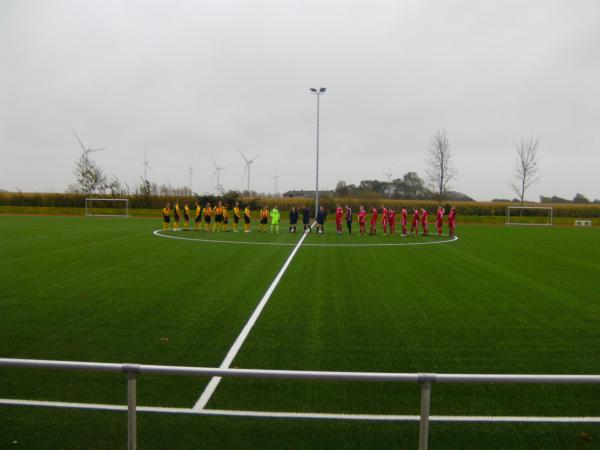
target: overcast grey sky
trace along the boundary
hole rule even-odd
[[[225,169],[221,180],[225,188],[242,188],[243,160],[235,149],[237,145],[250,156],[260,154],[252,170],[252,189],[273,191],[271,176],[279,175],[279,191],[314,187],[315,99],[307,90],[311,87],[328,87],[321,101],[321,185],[333,189],[338,180],[354,183],[390,172],[396,177],[413,170],[424,176],[424,154],[436,129],[447,131],[458,175],[451,187],[480,200],[514,196],[509,185],[515,158],[514,143],[521,136],[540,136],[541,178],[526,197],[537,201],[539,194],[572,197],[578,192],[600,199],[598,171],[600,164],[600,2],[596,0],[474,1],[348,1],[226,0],[204,1],[128,1],[1,0],[0,9],[0,188],[28,191],[62,191],[74,180],[73,165],[81,151],[70,129],[75,128],[85,144],[109,148],[92,156],[106,171],[133,185],[142,176],[144,144],[152,167],[148,177],[155,182],[187,185],[188,167],[194,167],[194,191],[213,191],[211,152]]]

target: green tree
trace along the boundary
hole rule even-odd
[[[588,198],[582,194],[578,193],[577,193],[573,199],[572,202],[575,203],[588,203],[590,202]]]

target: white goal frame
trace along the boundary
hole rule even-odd
[[[546,207],[524,206],[507,206],[507,212],[506,225],[532,226],[553,226],[553,207]],[[547,223],[529,223],[515,222],[511,222],[511,210],[545,210],[549,211]]]
[[[85,198],[85,216],[90,217],[129,217],[129,199],[105,198]],[[92,207],[93,203],[98,201],[105,202],[124,202],[125,214],[93,214]]]

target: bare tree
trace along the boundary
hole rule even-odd
[[[112,175],[106,185],[108,191],[112,197],[122,197],[130,194],[130,189],[127,183],[122,182],[114,175]]]
[[[107,178],[99,166],[89,158],[88,153],[84,150],[81,155],[81,156],[76,162],[74,173],[76,177],[76,183],[72,187],[78,191],[86,194],[97,193],[104,193],[107,186]]]
[[[539,160],[537,152],[539,142],[538,138],[529,137],[528,139],[522,138],[515,146],[517,153],[517,159],[513,174],[514,181],[512,182],[512,186],[520,201],[521,206],[523,206],[525,194],[530,186],[539,180]]]
[[[426,157],[426,173],[429,181],[439,201],[444,200],[450,181],[456,177],[456,171],[452,164],[451,155],[448,139],[445,130],[439,130],[434,135],[432,139],[431,144]]]

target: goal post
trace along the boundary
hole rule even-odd
[[[506,225],[544,226],[553,226],[553,207],[517,206],[509,206],[507,209]]]
[[[105,198],[85,198],[85,216],[92,217],[129,217],[129,199]]]

